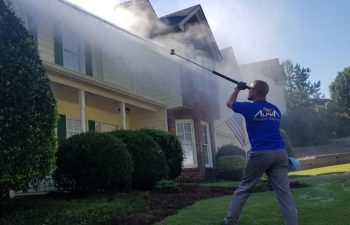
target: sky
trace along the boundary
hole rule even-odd
[[[350,1],[346,0],[214,0],[175,0],[171,1],[159,0],[150,0],[155,12],[159,17],[199,4],[201,5],[219,48],[232,47],[235,53],[238,63],[242,64],[277,58],[282,62],[287,59],[291,59],[294,63],[298,63],[303,67],[311,68],[310,78],[311,82],[321,81],[321,91],[328,99],[329,95],[329,86],[343,69],[350,66]],[[113,7],[124,0],[67,0],[94,14],[108,20],[113,15]],[[171,49],[171,46],[163,46]]]

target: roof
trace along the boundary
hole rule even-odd
[[[174,26],[178,24],[183,20],[190,14],[193,12],[199,10],[197,9],[201,7],[200,5],[196,5],[191,7],[172,13],[167,15],[160,18],[159,19],[163,22],[168,25]]]

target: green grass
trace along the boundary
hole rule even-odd
[[[331,175],[315,177],[300,178],[305,182],[312,185],[311,187],[298,189],[294,189],[293,193],[297,206],[299,218],[299,224],[310,225],[350,225],[350,174],[341,174],[339,175]],[[171,216],[160,222],[154,225],[218,225],[225,214],[231,198],[230,196],[225,196],[201,201],[180,211],[178,214]],[[283,223],[278,204],[273,192],[266,192],[262,193],[254,193],[249,199],[242,212],[240,220],[240,225],[281,225]]]
[[[110,224],[114,217],[123,214],[134,212],[144,211],[147,207],[147,203],[139,198],[131,197],[126,194],[118,194],[113,196],[102,195],[79,199],[66,200],[48,199],[25,201],[19,199],[14,202],[6,203],[2,203],[0,206],[0,224],[3,225],[82,225],[95,225]]]
[[[350,163],[348,164],[343,164],[331,166],[324,167],[312,169],[305,170],[292,172],[289,173],[290,176],[312,176],[323,174],[335,173],[350,172]]]

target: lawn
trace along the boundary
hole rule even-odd
[[[311,225],[350,225],[350,173],[345,174],[329,175],[301,178],[305,182],[312,185],[311,187],[298,189],[294,189],[293,193],[297,206],[300,224]],[[225,214],[230,201],[230,196],[225,196],[201,201],[180,211],[178,214],[171,216],[160,222],[154,225],[218,225]],[[241,214],[240,225],[279,225],[283,224],[282,218],[279,209],[278,203],[274,196],[274,192],[266,192],[262,193],[254,193],[249,199]]]
[[[140,216],[150,211],[149,199],[128,194],[106,194],[80,198],[44,197],[27,198],[23,199],[19,198],[9,202],[0,202],[0,225],[73,225],[103,225],[118,224],[118,217],[125,215],[133,215],[139,212]],[[314,173],[312,169],[305,171],[300,171],[302,176],[293,176],[292,181],[299,181],[312,185],[308,188],[292,189],[295,197],[299,214],[300,224],[311,225],[350,225],[350,173],[344,173],[335,175],[309,176]],[[160,222],[154,225],[218,225],[225,213],[229,204],[230,196],[225,196],[200,201],[184,209]],[[242,213],[240,225],[279,225],[283,223],[279,210],[278,204],[273,192],[260,192],[252,195]],[[318,173],[332,173],[350,169],[348,164],[330,167],[320,168]],[[199,185],[208,186],[230,187],[237,186],[238,182],[226,181],[217,182],[203,182]]]

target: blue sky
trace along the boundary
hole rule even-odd
[[[175,0],[171,1],[159,0],[150,0],[158,16],[162,16],[200,3],[215,37],[220,48],[232,46],[235,52],[237,59],[240,64],[269,59],[278,58],[282,61],[286,59],[290,59],[304,67],[308,67],[312,70],[310,78],[313,83],[321,79],[321,92],[329,97],[328,87],[335,78],[337,73],[350,65],[350,1],[346,0],[215,0]],[[106,12],[105,8],[98,13],[98,7],[104,6],[109,8],[121,1],[115,0],[106,0],[102,1],[92,0],[69,0],[78,5],[98,15],[103,16],[102,12]]]

